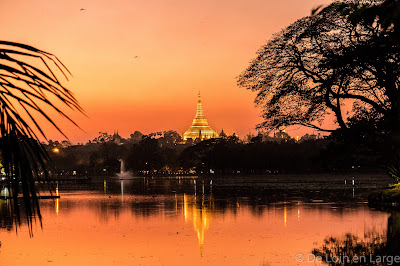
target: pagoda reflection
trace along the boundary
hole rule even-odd
[[[183,207],[185,208],[183,209],[185,222],[192,222],[194,229],[197,234],[200,251],[200,255],[203,256],[203,251],[205,239],[205,235],[206,231],[208,231],[214,210],[214,200],[212,195],[205,196],[203,193],[201,196],[195,195],[188,195],[184,194],[183,197],[184,204]]]

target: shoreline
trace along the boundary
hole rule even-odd
[[[384,211],[400,210],[400,184],[396,184],[373,192],[368,196],[368,203],[369,207]]]

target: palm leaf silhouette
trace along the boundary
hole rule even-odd
[[[21,211],[17,196],[22,194],[23,206],[30,231],[32,227],[32,219],[37,216],[41,224],[41,217],[36,188],[35,181],[48,178],[47,164],[49,157],[39,140],[40,136],[48,140],[37,119],[45,119],[66,137],[48,113],[53,111],[75,124],[58,106],[59,105],[84,112],[70,90],[64,87],[57,76],[62,76],[67,80],[71,74],[65,66],[54,55],[25,44],[5,41],[0,41],[0,158],[3,165],[7,184],[10,189],[10,194],[13,202],[12,206],[15,222],[19,225],[21,221],[20,216]]]

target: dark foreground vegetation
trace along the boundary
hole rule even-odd
[[[378,153],[363,145],[347,143],[337,137],[333,136],[326,138],[296,142],[292,139],[267,138],[270,140],[263,140],[262,134],[247,141],[241,141],[235,136],[207,140],[195,143],[182,143],[178,133],[170,130],[157,138],[153,135],[140,135],[140,138],[130,138],[125,140],[116,135],[99,141],[91,141],[84,145],[64,146],[57,142],[51,142],[47,147],[55,166],[52,172],[59,176],[90,176],[113,175],[120,172],[121,158],[126,164],[126,169],[137,175],[184,175],[208,173],[221,174],[260,174],[293,173],[348,172],[353,171],[370,172],[382,171],[381,166],[385,164]]]

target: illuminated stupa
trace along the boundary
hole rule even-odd
[[[195,117],[191,126],[183,135],[183,140],[185,141],[189,139],[190,137],[193,141],[194,140],[198,138],[202,140],[207,139],[213,138],[217,138],[218,137],[218,133],[212,129],[211,128],[208,124],[206,119],[203,114],[202,105],[200,96],[200,92],[198,95],[197,110],[197,112]]]

